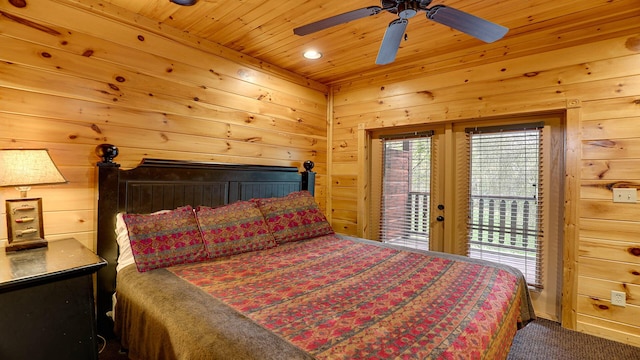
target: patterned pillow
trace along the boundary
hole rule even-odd
[[[190,205],[166,212],[150,214],[124,214],[123,218],[128,230],[131,247],[136,265],[139,272],[190,262],[206,259],[206,252],[193,210]]]
[[[301,191],[292,193],[284,197],[263,199],[253,199],[258,205],[272,234],[278,243],[283,243],[332,234],[335,233],[320,210],[311,194],[307,191]]]
[[[241,201],[218,208],[200,207],[196,208],[196,215],[208,254],[209,258],[214,258],[275,247],[277,244],[268,229],[260,211],[254,203],[246,201]]]

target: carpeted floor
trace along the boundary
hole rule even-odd
[[[519,360],[546,359],[553,360],[557,359],[566,360],[640,360],[640,348],[604,339],[578,332],[564,329],[558,323],[543,319],[538,319],[517,332],[509,354],[508,360]]]
[[[517,332],[509,355],[508,360],[629,360],[640,360],[640,347],[635,347],[561,328],[559,324],[548,320],[538,319]],[[117,340],[113,339],[108,341],[98,359],[103,360],[124,360],[128,356],[119,353],[119,346]]]

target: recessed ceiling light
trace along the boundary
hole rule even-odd
[[[315,50],[308,50],[302,55],[306,58],[309,59],[314,60],[318,59],[322,57],[322,53],[319,52]]]

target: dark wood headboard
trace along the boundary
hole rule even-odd
[[[113,161],[118,154],[118,148],[109,144],[104,144],[97,147],[96,152],[102,159],[98,164],[98,206],[97,253],[109,263],[97,272],[97,297],[98,327],[100,333],[108,334],[112,333],[112,323],[106,314],[112,307],[112,295],[115,290],[116,266],[118,251],[115,235],[115,217],[118,212],[137,213],[146,213],[188,205],[195,207],[200,205],[214,207],[225,205],[239,200],[283,196],[296,191],[307,190],[314,194],[315,173],[311,171],[314,163],[308,161],[304,163],[305,171],[300,174],[296,167],[227,164],[149,159],[145,159],[136,168],[129,170],[121,170],[119,165]]]

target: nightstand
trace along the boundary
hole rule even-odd
[[[48,247],[7,253],[0,250],[0,359],[98,359],[96,321],[93,280],[92,275],[107,262],[85,247],[74,238],[48,242]]]

